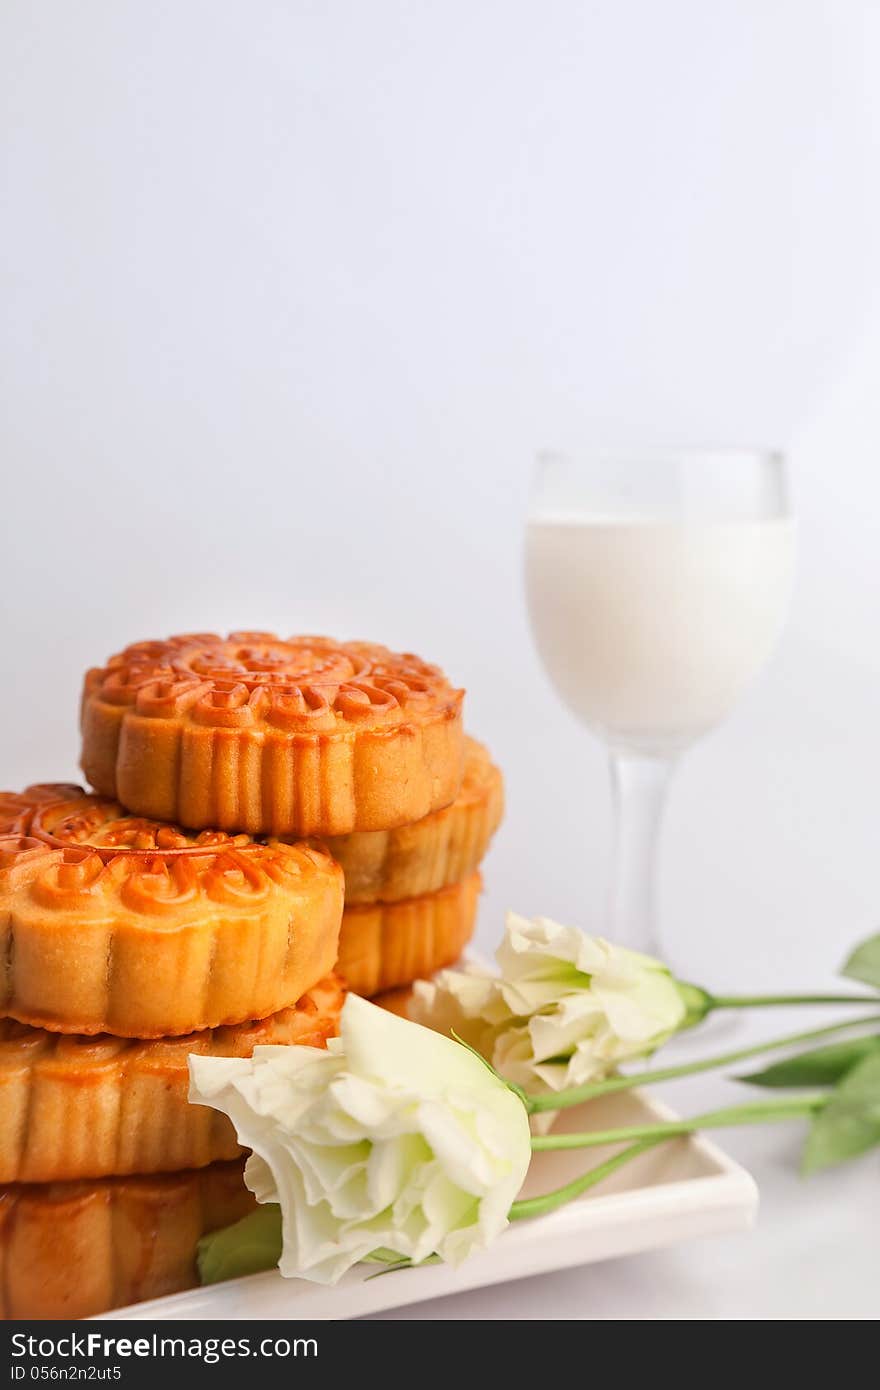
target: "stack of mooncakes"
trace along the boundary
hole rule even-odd
[[[194,1250],[200,1234],[238,1219],[253,1203],[241,1180],[242,1155],[226,1117],[187,1103],[187,1056],[194,1051],[247,1056],[258,1043],[323,1045],[336,1030],[346,987],[370,995],[402,986],[454,960],[473,930],[479,884],[478,866],[502,814],[502,779],[483,748],[462,735],[462,696],[436,667],[372,644],[238,632],[227,639],[203,634],[135,644],[85,677],[82,766],[96,793],[52,783],[0,798],[0,1151],[0,1314],[7,1317],[77,1317],[184,1287],[195,1281]]]

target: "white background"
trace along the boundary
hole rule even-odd
[[[167,0],[146,5],[115,0],[6,0],[0,12],[0,84],[4,144],[2,581],[6,667],[0,697],[4,783],[70,776],[76,768],[76,704],[82,670],[133,639],[192,629],[255,627],[378,638],[439,661],[468,688],[469,727],[490,742],[508,777],[509,815],[488,863],[479,937],[491,947],[507,906],[597,925],[610,817],[602,752],[559,705],[533,654],[521,595],[521,536],[530,462],[536,447],[626,440],[779,444],[790,452],[802,525],[799,585],[790,624],[775,661],[726,727],[688,755],[673,792],[664,848],[662,902],[667,943],[688,974],[716,987],[826,984],[849,943],[879,922],[880,401],[878,397],[880,193],[880,6],[855,0],[550,0],[371,1]]]

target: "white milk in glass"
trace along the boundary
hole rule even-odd
[[[581,719],[624,745],[658,751],[683,745],[721,721],[772,650],[785,617],[792,587],[795,545],[794,521],[785,517],[733,521],[561,517],[531,521],[527,541],[527,574],[530,615],[540,654],[563,699]]]

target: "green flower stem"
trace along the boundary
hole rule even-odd
[[[522,1096],[528,1112],[533,1113],[569,1108],[600,1096],[647,1084],[654,1084],[735,1064],[770,1051],[794,1046],[858,1027],[880,1022],[880,1014],[874,1014],[787,1036],[699,1061],[663,1068],[649,1069],[536,1096]]]
[[[532,1138],[532,1151],[573,1149],[656,1138],[663,1139],[686,1135],[701,1129],[720,1128],[764,1123],[812,1114],[826,1103],[827,1097],[823,1092],[812,1095],[786,1098],[779,1100],[733,1106],[674,1121],[600,1131],[541,1136]]]
[[[666,1141],[666,1135],[660,1135],[644,1139],[630,1146],[562,1187],[537,1197],[517,1200],[509,1210],[510,1221],[544,1215],[564,1205],[599,1183],[630,1161],[651,1148]]]
[[[832,1005],[841,1004],[876,1005],[879,997],[875,995],[831,994],[779,994],[781,995],[730,996],[710,995],[711,1010],[796,1005]]]

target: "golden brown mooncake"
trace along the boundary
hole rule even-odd
[[[260,632],[237,632],[229,636],[193,635],[136,643],[86,675],[82,705],[82,768],[99,793],[117,798],[136,814],[195,827],[278,835],[321,836],[385,829],[417,820],[450,803],[459,791],[463,763],[462,691],[453,687],[440,670],[411,654],[397,654],[375,644],[303,636],[286,639]]]
[[[347,904],[390,902],[421,896],[462,881],[477,869],[503,816],[504,795],[502,774],[492,761],[487,749],[475,740],[466,737],[464,771],[461,789],[453,804],[414,823],[392,830],[369,832],[328,839],[325,846],[345,871],[345,895]]]
[[[199,1284],[195,1260],[198,1239],[240,1219],[255,1208],[255,1199],[244,1185],[242,1160],[187,1172],[67,1183],[0,1186],[0,1317],[7,1319],[66,1319],[83,1318],[143,1300],[170,1294]]]
[[[405,986],[383,992],[373,997],[373,1003],[405,1019],[409,1019],[409,1011],[413,993],[413,986]]]
[[[188,1056],[192,1053],[216,1056],[249,1057],[258,1045],[303,1045],[322,1048],[337,1032],[345,991],[337,977],[328,976],[291,1007],[262,1020],[169,1039],[148,1041],[51,1033],[6,1019],[0,1023],[0,1183],[42,1183],[191,1169],[242,1155],[229,1118],[214,1109],[188,1103]]]
[[[327,854],[303,844],[263,844],[213,831],[193,836],[174,827],[130,816],[117,804],[67,787],[39,786],[19,795],[0,795],[0,960],[7,964],[0,978],[0,1014],[52,1031],[145,1038],[173,1036],[264,1017],[288,1007],[331,971],[336,958],[344,888],[342,871]]]
[[[465,880],[434,893],[398,902],[346,907],[343,916],[337,970],[353,992],[368,997],[409,984],[455,962],[473,933],[481,882],[480,873],[473,873]]]

